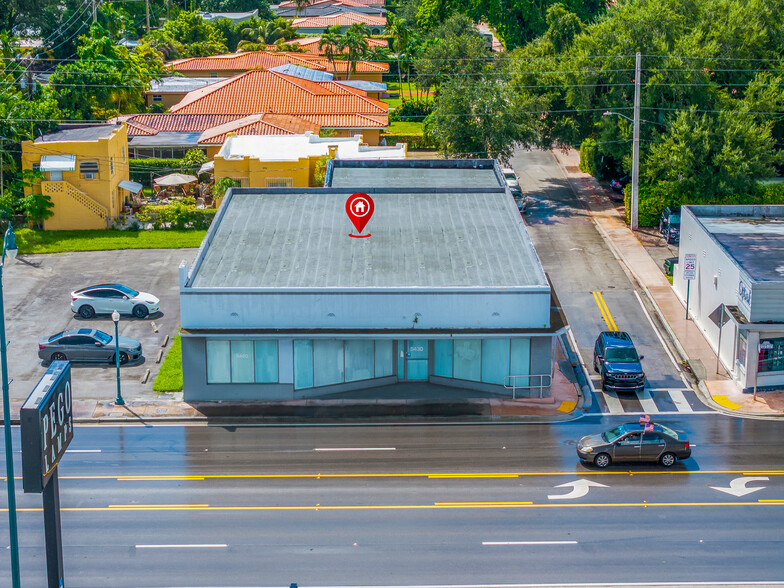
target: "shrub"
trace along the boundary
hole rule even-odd
[[[181,159],[167,159],[151,158],[147,159],[129,159],[129,170],[130,180],[149,185],[151,180],[151,175],[158,176],[178,172],[187,172],[192,170],[184,168]]]
[[[597,150],[596,142],[594,139],[586,138],[582,143],[580,147],[580,158],[579,169],[585,173],[587,173],[595,177],[598,177],[598,171],[596,162]]]
[[[439,147],[432,139],[425,135],[409,135],[387,134],[382,134],[381,138],[386,140],[387,145],[391,146],[400,143],[408,143],[408,149],[436,149]]]
[[[172,229],[176,230],[191,229],[204,230],[209,227],[216,213],[216,209],[199,209],[180,202],[176,202],[168,205],[148,206],[143,207],[136,216],[139,222],[152,225],[153,229],[160,230]]]
[[[400,106],[397,107],[394,112],[395,118],[397,120],[405,122],[422,122],[433,110],[433,102],[420,102],[409,100],[403,100]]]

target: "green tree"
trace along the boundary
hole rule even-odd
[[[173,19],[167,21],[160,30],[149,33],[142,39],[148,44],[163,54],[169,59],[209,56],[228,52],[225,38],[218,28],[207,22],[198,13],[182,11]]]
[[[350,79],[351,75],[356,72],[357,62],[365,55],[368,50],[368,41],[369,31],[365,25],[361,23],[353,23],[346,31],[342,39],[342,46],[345,50],[345,58],[349,63],[349,70],[347,73],[347,79]]]
[[[320,37],[318,45],[320,51],[322,51],[332,65],[333,69],[333,75],[336,75],[335,57],[341,53],[343,49],[343,39],[340,32],[342,28],[338,25],[335,25],[328,28],[327,32]]]

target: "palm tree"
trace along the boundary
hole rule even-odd
[[[340,25],[335,25],[328,28],[326,33],[320,37],[318,46],[320,51],[322,51],[332,65],[333,69],[333,76],[336,77],[335,56],[341,53],[343,49],[343,39],[340,33]]]
[[[356,62],[368,51],[368,42],[369,32],[366,26],[361,23],[355,23],[348,28],[343,36],[342,46],[347,50],[346,58],[350,65],[346,80],[350,79],[351,74],[356,72]]]
[[[402,83],[403,58],[408,52],[409,46],[410,30],[407,25],[407,22],[392,12],[387,12],[387,23],[384,33],[392,38],[392,46],[397,58],[397,66],[399,82],[399,86],[402,92]]]
[[[243,28],[241,33],[256,40],[242,40],[238,45],[238,49],[242,51],[253,51],[265,49],[267,45],[274,45],[278,40],[283,39],[284,32],[275,21],[267,21],[257,27]]]

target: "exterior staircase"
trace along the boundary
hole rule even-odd
[[[43,181],[41,184],[42,193],[49,196],[60,195],[65,195],[91,212],[95,215],[103,219],[107,219],[109,215],[109,209],[77,188],[69,182],[65,181]]]

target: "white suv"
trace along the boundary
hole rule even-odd
[[[85,319],[91,318],[96,314],[110,314],[115,310],[122,314],[131,314],[135,317],[143,319],[149,315],[159,311],[159,299],[151,294],[137,291],[119,284],[105,284],[93,286],[72,292],[71,310]]]
[[[514,170],[510,168],[502,168],[502,172],[506,182],[507,186],[511,188],[514,187],[519,187],[519,181]]]

